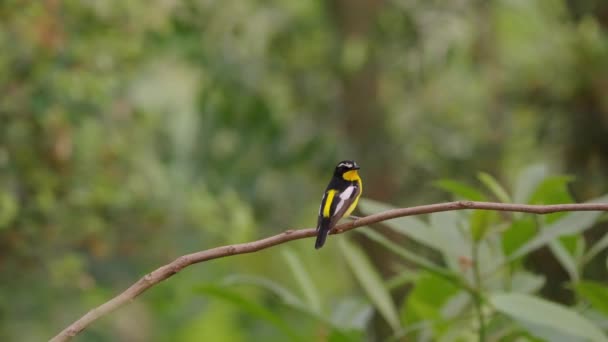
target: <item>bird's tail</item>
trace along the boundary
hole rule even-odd
[[[325,220],[323,220],[319,225],[315,245],[315,249],[317,249],[321,248],[324,244],[329,233],[331,229],[329,226],[329,221],[325,222]]]

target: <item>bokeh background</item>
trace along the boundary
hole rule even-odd
[[[0,341],[44,341],[88,310],[110,298],[151,270],[189,252],[265,237],[289,228],[314,227],[319,200],[337,160],[357,159],[365,184],[364,197],[397,206],[425,204],[455,198],[434,185],[442,178],[481,188],[478,172],[484,171],[509,190],[523,171],[535,166],[550,175],[569,175],[568,193],[574,201],[585,201],[608,192],[608,2],[601,0],[330,0],[326,1],[222,0],[39,1],[5,0],[0,5]],[[394,255],[355,232],[330,238],[325,248],[315,252],[311,238],[260,252],[196,265],[147,292],[131,304],[97,322],[77,338],[81,341],[128,341],[375,340],[408,338],[391,334],[358,281],[337,242],[350,237],[385,281],[395,274]],[[527,261],[549,280],[536,293],[546,299],[575,307],[578,302],[554,253],[540,249]],[[320,316],[338,315],[332,309],[360,313],[342,327],[356,333],[337,335],[320,318],[285,304],[287,296],[277,296],[279,285],[297,294],[302,290]],[[606,283],[606,254],[603,250],[584,271],[585,277]],[[415,280],[407,279],[390,295],[400,311]],[[599,224],[585,231],[584,241],[591,245],[603,237],[607,226]]]

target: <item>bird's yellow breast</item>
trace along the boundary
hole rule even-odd
[[[348,181],[352,181],[357,182],[357,183],[359,187],[359,192],[357,196],[346,211],[343,217],[347,217],[348,216],[353,212],[357,205],[363,190],[362,183],[360,176],[358,174],[357,170],[350,170],[352,171],[348,171],[343,174],[343,179],[347,180]]]
[[[342,176],[344,180],[351,181],[360,181],[360,178],[358,174],[357,170],[352,170],[345,172]]]
[[[349,207],[345,213],[344,213],[343,217],[347,217],[353,212],[356,207],[358,203],[358,201],[360,197],[360,195],[358,195],[353,202]]]

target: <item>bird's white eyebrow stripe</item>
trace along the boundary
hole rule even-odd
[[[351,163],[341,163],[337,166],[339,167],[344,166],[349,167],[353,167],[353,164]]]

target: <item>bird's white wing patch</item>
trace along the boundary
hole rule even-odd
[[[352,197],[356,190],[356,186],[352,185],[348,187],[339,195],[339,202],[337,203],[335,212],[338,213],[342,210],[341,209],[348,200]]]
[[[335,211],[336,213],[339,212],[343,205],[344,205],[345,201],[340,197],[340,199],[336,206],[336,211]]]
[[[348,187],[338,196],[343,200],[343,201],[348,199],[351,198],[356,188],[356,186],[352,185]]]

